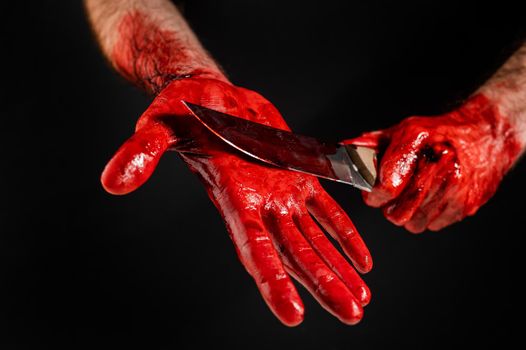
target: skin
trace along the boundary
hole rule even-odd
[[[182,105],[183,100],[288,131],[286,123],[273,105],[256,92],[232,85],[214,62],[208,56],[173,5],[169,2],[160,0],[142,1],[117,1],[87,0],[85,4],[92,25],[102,49],[113,66],[126,78],[157,97],[139,119],[135,133],[117,152],[107,165],[101,177],[102,184],[107,191],[114,194],[126,194],[141,186],[151,175],[163,153],[168,150],[177,150],[191,170],[199,176],[211,199],[221,213],[240,260],[254,280],[265,301],[280,321],[289,326],[294,326],[302,322],[304,314],[303,304],[290,278],[292,276],[308,289],[324,308],[346,324],[356,324],[363,316],[363,308],[370,300],[370,291],[356,271],[331,243],[319,225],[337,240],[357,270],[364,273],[372,269],[372,260],[369,252],[350,219],[334,200],[324,191],[316,178],[259,164],[228,148],[194,119]]]
[[[327,310],[346,323],[353,324],[361,319],[364,305],[370,301],[370,292],[356,272],[330,243],[312,217],[336,239],[359,271],[366,272],[372,268],[372,258],[349,218],[325,192],[315,178],[256,164],[218,142],[192,119],[179,102],[184,100],[282,129],[289,129],[277,110],[257,93],[232,85],[217,65],[207,54],[176,9],[170,2],[162,0],[85,0],[86,8],[101,48],[114,68],[130,81],[157,97],[137,123],[136,133],[120,148],[104,170],[101,181],[108,192],[116,194],[129,193],[144,183],[154,170],[162,154],[169,149],[178,151],[190,168],[200,177],[212,200],[222,215],[241,261],[252,276],[269,307],[285,325],[298,325],[303,320],[303,305],[288,275],[301,282]],[[378,183],[370,194],[364,194],[365,202],[374,207],[381,207],[389,220],[416,233],[426,229],[437,230],[476,212],[494,193],[504,175],[519,157],[526,145],[526,50],[523,46],[494,76],[457,110],[437,117],[410,117],[390,129],[363,134],[360,138],[343,142],[373,147],[381,153]]]
[[[499,71],[459,108],[443,115],[432,117],[411,117],[388,129],[364,134],[359,138],[343,142],[373,147],[382,153],[377,183],[371,193],[364,193],[364,200],[370,206],[382,209],[385,217],[396,225],[403,226],[412,233],[420,233],[427,229],[436,231],[476,213],[478,209],[492,197],[505,174],[511,169],[526,147],[526,45],[523,45],[503,66]]]

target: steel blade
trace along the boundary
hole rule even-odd
[[[352,185],[363,190],[370,191],[376,179],[375,154],[372,149],[350,145],[344,145],[324,142],[312,137],[296,134],[233,116],[187,102],[182,101],[191,113],[212,132],[229,145],[254,158],[272,165]]]

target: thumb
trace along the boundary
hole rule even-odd
[[[101,181],[102,185],[107,192],[117,195],[121,195],[129,193],[135,190],[148,180],[155,169],[161,157],[168,147],[173,144],[173,138],[171,130],[166,126],[162,124],[152,124],[144,127],[140,129],[123,144],[107,164],[101,176]]]
[[[344,140],[339,143],[346,145],[351,144],[357,146],[361,146],[370,148],[374,149],[378,153],[385,147],[389,140],[390,136],[387,130],[381,130],[379,131],[375,131],[363,133],[363,134],[355,138],[349,139]]]

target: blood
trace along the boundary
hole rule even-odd
[[[380,132],[368,133],[357,139],[346,141],[384,149],[384,153],[380,163],[379,180],[372,192],[364,195],[366,203],[374,207],[382,207],[387,218],[394,223],[405,227],[412,232],[418,233],[427,229],[438,230],[467,216],[475,214],[479,208],[491,198],[506,172],[511,168],[521,151],[521,146],[517,134],[508,121],[484,94],[477,94],[471,98],[459,109],[447,114],[435,117],[412,117],[389,129]]]
[[[118,27],[118,36],[112,51],[111,60],[118,71],[126,78],[148,92],[156,95],[173,80],[199,75],[217,79],[225,79],[211,63],[211,60],[203,58],[203,55],[196,54],[195,49],[189,46],[186,38],[168,29],[161,29],[158,23],[139,11],[132,11],[123,16]]]
[[[260,95],[252,91],[234,86],[206,60],[200,59],[176,33],[162,29],[139,12],[132,12],[124,17],[119,27],[119,37],[113,51],[115,66],[125,77],[158,96],[138,120],[135,135],[124,144],[108,164],[102,176],[102,183],[108,191],[118,194],[128,193],[142,185],[150,176],[163,153],[169,149],[177,150],[190,169],[201,179],[209,196],[220,212],[241,261],[254,280],[266,302],[279,319],[287,325],[296,325],[303,320],[303,304],[288,274],[297,278],[327,310],[346,323],[355,324],[363,317],[363,308],[370,300],[370,291],[358,274],[334,247],[314,221],[311,215],[336,239],[359,272],[367,272],[373,267],[370,253],[347,215],[325,191],[314,177],[262,165],[247,159],[220,141],[190,115],[184,106],[182,100],[284,130],[289,128],[275,107]],[[459,110],[436,118],[413,117],[388,130],[368,134],[352,142],[386,148],[380,163],[379,181],[372,193],[364,196],[369,205],[382,207],[387,218],[415,232],[420,232],[426,228],[437,229],[472,214],[491,197],[505,173],[509,170],[521,149],[511,126],[485,96],[479,95],[472,98]]]
[[[324,307],[346,324],[355,324],[363,317],[363,308],[371,298],[369,289],[349,263],[336,249],[313,220],[311,214],[334,236],[359,271],[366,272],[372,268],[372,260],[368,250],[351,221],[333,199],[328,196],[314,177],[263,165],[248,159],[213,135],[190,114],[181,102],[183,100],[225,113],[285,130],[289,128],[275,107],[258,93],[229,84],[226,78],[210,79],[204,74],[194,73],[182,75],[180,67],[174,63],[177,58],[167,57],[173,48],[182,45],[167,32],[153,28],[139,15],[133,14],[120,25],[121,38],[131,34],[136,42],[132,45],[120,44],[116,47],[120,71],[136,81],[145,81],[144,87],[154,92],[165,86],[138,121],[135,134],[120,148],[106,167],[101,178],[104,188],[114,194],[125,194],[139,187],[148,179],[165,150],[170,149],[178,151],[185,162],[202,181],[209,196],[220,212],[241,261],[255,281],[263,297],[271,309],[285,325],[296,325],[303,320],[303,304],[288,275],[292,274],[314,295]],[[183,49],[178,59],[187,60],[192,58]],[[159,66],[170,66],[168,73],[159,74]],[[158,39],[162,47],[151,44]],[[144,50],[150,51],[146,57],[142,56]]]

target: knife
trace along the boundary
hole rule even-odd
[[[182,101],[191,114],[213,133],[229,145],[255,159],[275,166],[351,185],[365,191],[371,191],[376,179],[376,154],[373,149],[365,147],[326,142],[310,137],[271,127],[227,114],[188,102]]]

